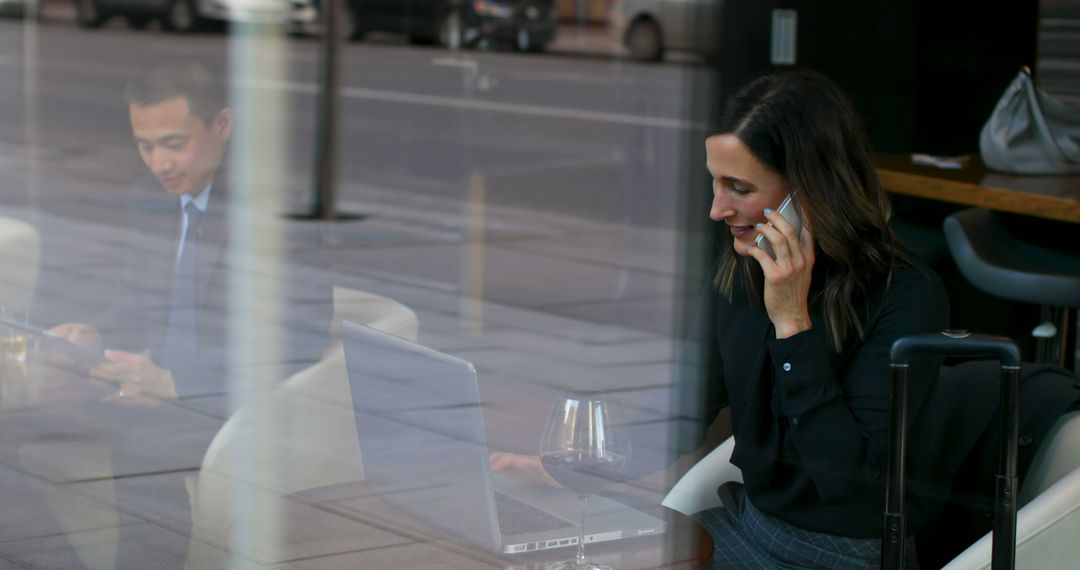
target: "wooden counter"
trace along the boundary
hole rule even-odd
[[[910,155],[877,155],[875,161],[883,187],[889,192],[944,202],[981,207],[993,210],[1080,224],[1080,175],[1054,176],[1011,175],[989,171],[977,156],[973,156],[964,169],[950,170],[912,164]]]

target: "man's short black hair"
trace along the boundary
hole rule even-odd
[[[226,106],[224,95],[212,73],[203,65],[194,63],[156,67],[145,75],[129,82],[125,89],[124,99],[127,104],[142,107],[152,106],[177,97],[184,97],[192,114],[198,117],[208,126],[212,123],[217,114]]]

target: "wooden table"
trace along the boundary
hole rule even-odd
[[[962,169],[950,170],[913,164],[909,155],[877,155],[875,161],[883,187],[889,192],[944,202],[981,207],[993,210],[1080,224],[1080,175],[1066,176],[1052,176],[1012,175],[989,171],[976,155]]]
[[[572,559],[576,551],[573,547],[529,553],[515,557],[504,557],[477,550],[405,513],[370,492],[364,482],[354,482],[304,491],[288,496],[282,514],[283,530],[280,543],[284,550],[277,555],[286,561],[296,557],[294,551],[307,551],[313,542],[334,542],[336,537],[355,538],[355,523],[395,534],[405,540],[444,552],[447,559],[445,567],[455,567],[450,560],[467,560],[466,566],[471,569],[544,570],[549,562]],[[668,534],[606,543],[590,544],[585,551],[591,560],[622,570],[668,568],[689,570],[697,568],[712,549],[711,541],[700,525],[680,513],[657,505],[643,510],[668,521]],[[327,517],[328,513],[337,515],[336,519]]]

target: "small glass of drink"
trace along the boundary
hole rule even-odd
[[[18,310],[0,307],[0,364],[25,364],[29,346],[29,338],[25,332],[7,324],[1,323],[10,323],[27,324],[27,315],[25,310]]]

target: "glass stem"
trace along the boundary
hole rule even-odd
[[[576,560],[575,564],[579,567],[585,567],[587,564],[584,547],[585,539],[585,518],[587,505],[589,497],[588,495],[579,495],[580,505],[580,514],[579,537]]]

